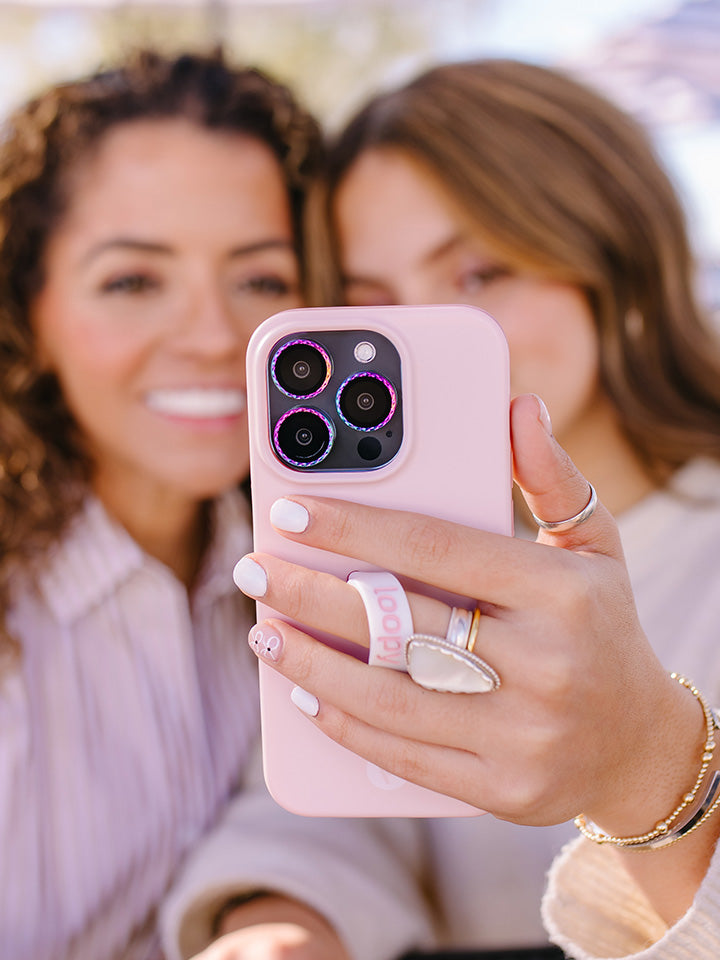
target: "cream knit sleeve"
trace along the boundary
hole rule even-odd
[[[575,960],[617,959],[628,960],[716,960],[720,955],[720,844],[715,852],[710,867],[690,909],[679,922],[669,929],[624,869],[615,851],[610,846],[599,846],[579,837],[566,846],[552,865],[542,906],[543,920],[550,938]]]

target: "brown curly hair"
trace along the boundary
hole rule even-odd
[[[298,252],[306,187],[322,155],[320,129],[314,118],[298,105],[290,91],[255,68],[231,68],[220,48],[206,54],[186,53],[171,58],[149,50],[136,51],[116,67],[79,80],[54,86],[15,111],[5,123],[0,140],[0,649],[8,640],[5,620],[11,571],[43,553],[79,507],[88,480],[89,464],[77,429],[54,376],[40,372],[28,318],[29,306],[43,285],[43,259],[50,235],[61,220],[69,200],[66,187],[69,172],[114,126],[139,119],[184,117],[207,129],[243,133],[266,143],[279,160],[286,179]]]

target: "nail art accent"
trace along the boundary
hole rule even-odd
[[[301,533],[305,531],[309,522],[309,514],[305,507],[295,501],[280,499],[273,503],[270,512],[270,519],[272,524],[279,529],[291,533]]]
[[[265,595],[267,588],[267,576],[265,571],[258,563],[248,556],[244,556],[236,564],[233,571],[233,579],[238,589],[249,596],[258,598]]]
[[[277,632],[272,630],[268,624],[257,624],[250,630],[248,638],[249,645],[258,656],[266,660],[277,662],[282,651],[283,641]]]
[[[298,686],[295,686],[291,692],[291,701],[304,713],[310,717],[317,717],[319,710],[319,701],[314,695]]]

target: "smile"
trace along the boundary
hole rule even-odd
[[[152,391],[146,395],[146,404],[151,410],[168,415],[202,419],[207,419],[240,415],[246,410],[246,396],[244,391],[237,389],[199,388],[189,389],[165,389]]]

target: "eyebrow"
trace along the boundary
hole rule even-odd
[[[442,259],[453,251],[457,247],[463,243],[467,238],[465,234],[457,232],[428,252],[422,259],[422,264],[426,266],[430,265]]]
[[[119,236],[101,242],[92,247],[82,259],[82,263],[86,265],[109,250],[124,250],[170,256],[175,252],[172,247],[166,244]],[[294,253],[294,245],[290,240],[273,238],[235,247],[229,251],[228,258],[233,259],[252,255],[256,253],[274,249],[287,250]]]

